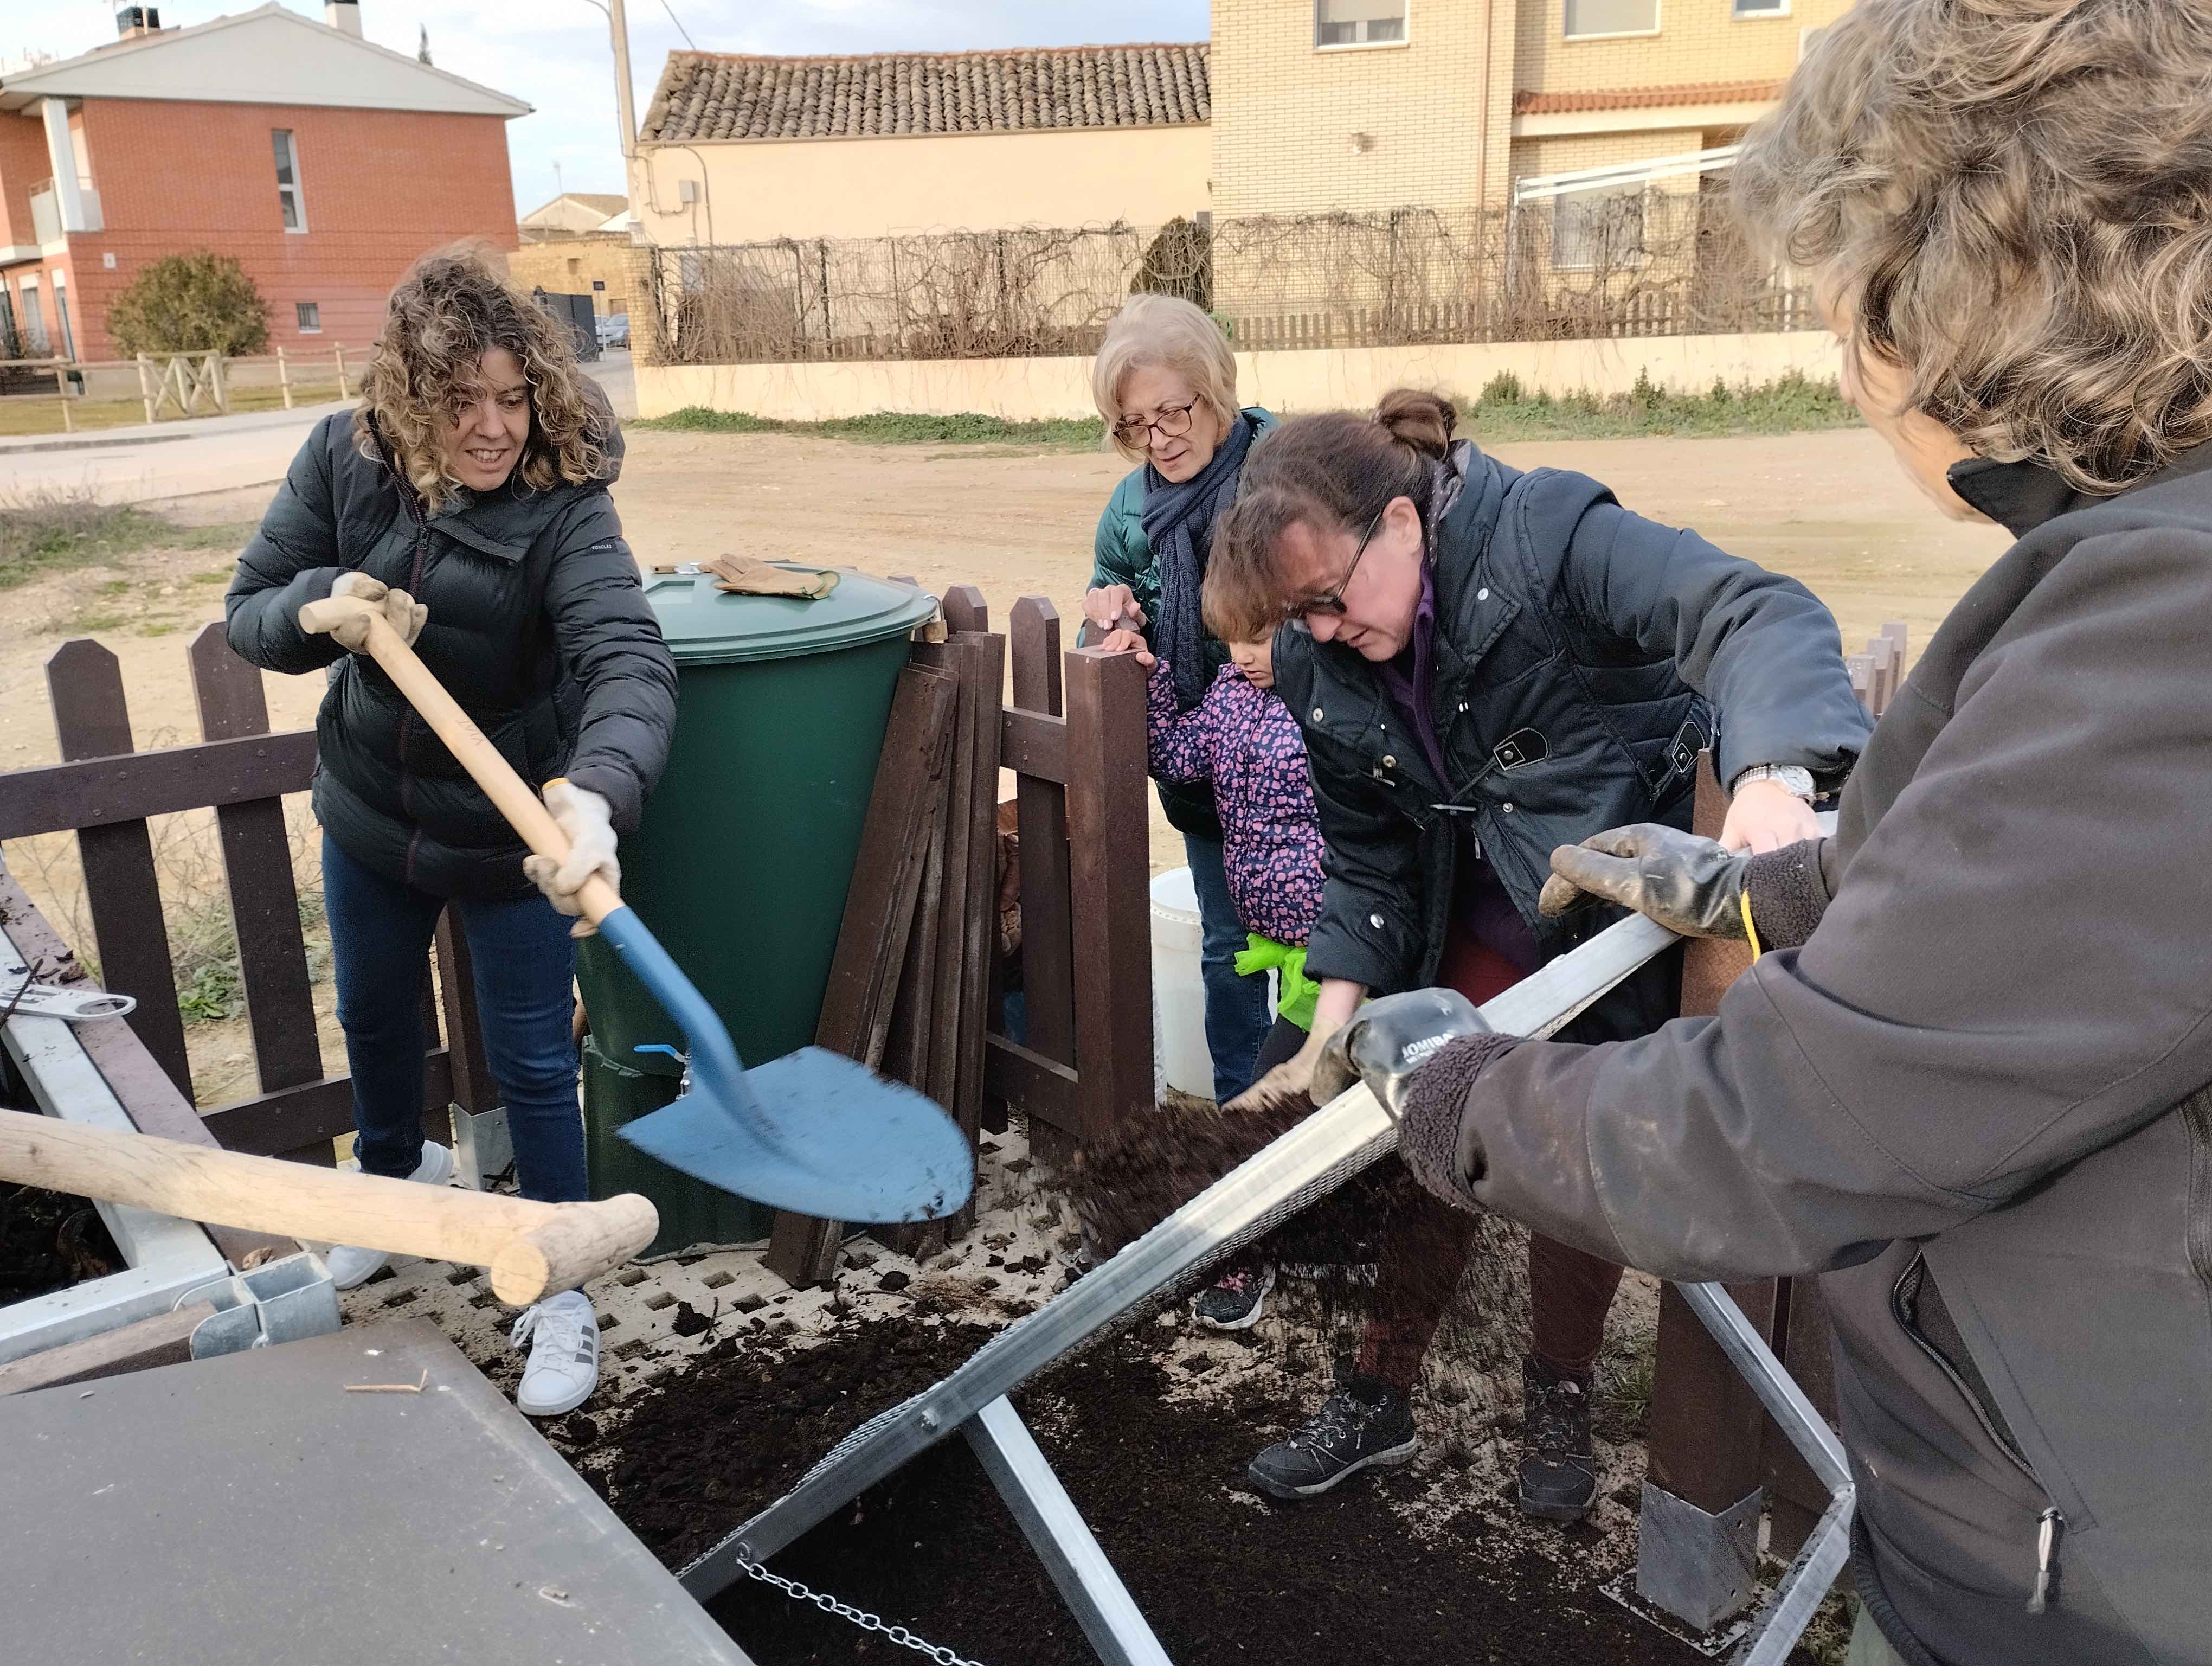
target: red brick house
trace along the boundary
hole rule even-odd
[[[518,245],[505,123],[530,111],[526,103],[362,40],[355,0],[333,0],[321,25],[273,3],[190,27],[161,30],[156,8],[125,7],[118,40],[86,54],[0,78],[0,356],[61,354],[88,361],[117,356],[105,325],[107,303],[149,260],[205,248],[238,258],[270,304],[270,344],[296,350],[366,345],[380,323],[389,288],[422,252],[468,236],[510,250]]]

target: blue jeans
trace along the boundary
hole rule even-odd
[[[572,1035],[574,953],[568,921],[536,892],[516,901],[455,901],[453,904],[467,941],[486,1055],[505,1104],[522,1195],[542,1201],[583,1201],[588,1196],[585,1144],[578,1096],[579,1061]],[[345,1035],[361,1165],[367,1173],[404,1178],[419,1164],[422,1140],[424,1028],[422,1006],[431,942],[446,900],[374,873],[351,859],[325,834],[323,847],[325,910],[331,930],[338,1018]]]
[[[1248,946],[1248,934],[1231,901],[1220,842],[1185,834],[1184,842],[1201,921],[1201,976],[1205,994],[1205,1029],[1212,1062],[1216,1100],[1222,1104],[1243,1091],[1254,1079],[1254,1067],[1272,1025],[1267,977],[1237,974],[1234,957]]]

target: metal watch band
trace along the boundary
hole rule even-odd
[[[1730,791],[1740,790],[1747,782],[1760,780],[1771,780],[1793,794],[1810,803],[1817,797],[1815,781],[1810,770],[1801,766],[1759,764],[1745,769],[1735,778]]]

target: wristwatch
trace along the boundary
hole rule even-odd
[[[1800,766],[1759,764],[1748,767],[1738,774],[1731,786],[1731,793],[1740,790],[1747,782],[1762,780],[1772,781],[1791,793],[1809,804],[1815,800],[1817,794],[1814,776],[1808,769]]]

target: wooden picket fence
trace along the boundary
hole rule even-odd
[[[231,652],[220,623],[207,624],[186,648],[201,737],[199,744],[137,753],[118,663],[113,654],[89,638],[67,641],[47,660],[46,680],[64,763],[0,775],[0,840],[75,832],[103,986],[137,1001],[127,1023],[159,1078],[118,1092],[133,1113],[173,1093],[192,1107],[193,1090],[149,818],[204,808],[215,811],[259,1092],[198,1111],[200,1121],[225,1147],[330,1164],[334,1138],[352,1129],[349,1077],[325,1073],[282,796],[308,790],[317,753],[312,728],[271,733],[260,672]],[[426,977],[425,1133],[444,1140],[449,1104],[478,1114],[499,1103],[482,1046],[465,940],[447,915],[436,932],[436,989]]]

